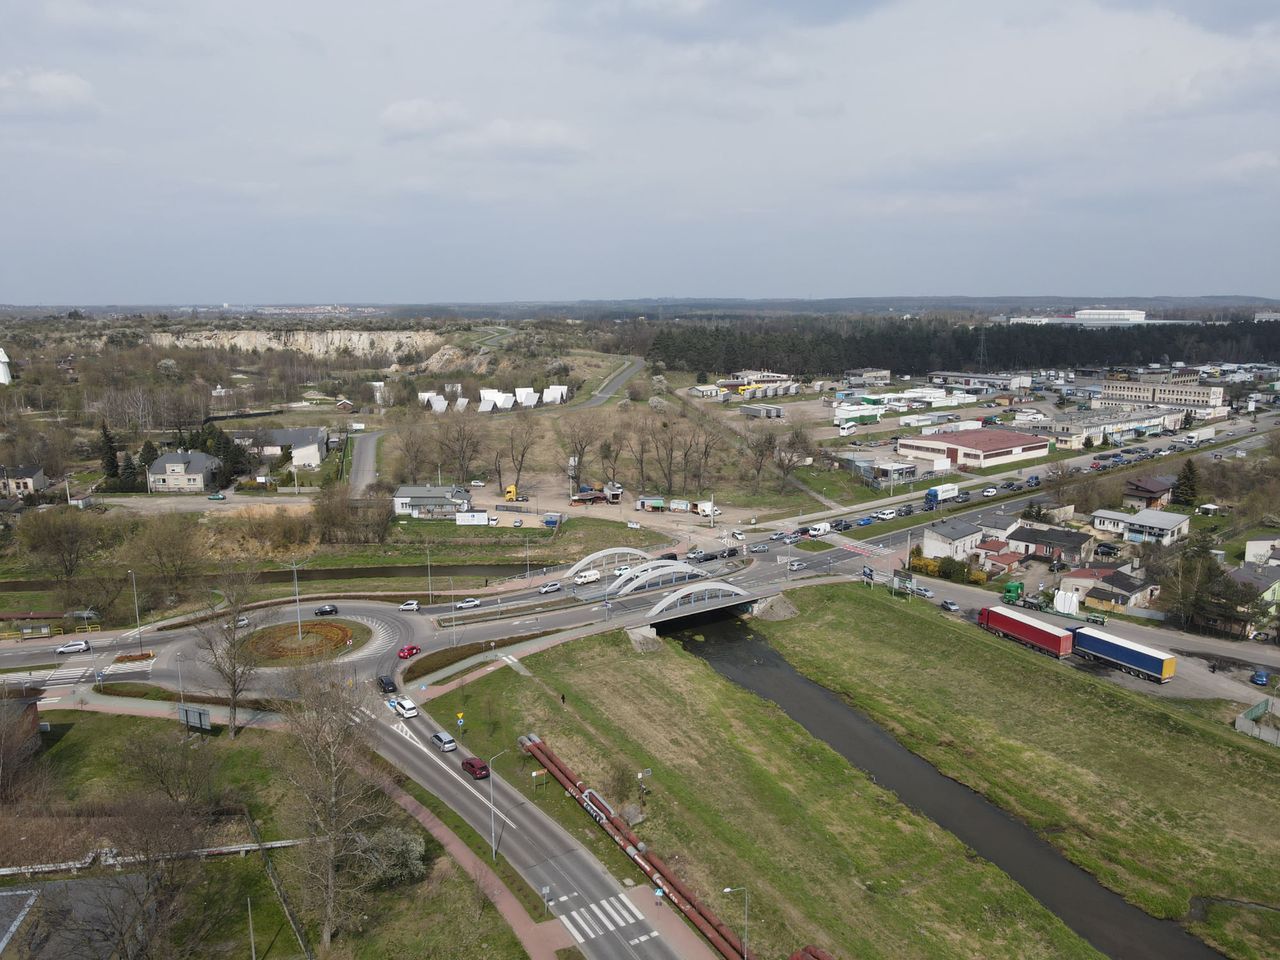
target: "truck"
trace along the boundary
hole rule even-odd
[[[1216,434],[1216,429],[1212,426],[1207,426],[1188,431],[1182,439],[1183,442],[1189,444],[1196,444],[1203,443],[1214,438]]]
[[[1159,683],[1165,683],[1172,679],[1176,671],[1176,656],[1133,642],[1090,626],[1081,626],[1073,629],[1074,639],[1074,654],[1084,659],[1099,662],[1119,669],[1126,673]]]
[[[958,485],[954,483],[948,483],[928,488],[925,493],[925,504],[927,509],[934,509],[941,504],[958,496],[960,490]]]
[[[1025,585],[1019,581],[1011,581],[1004,585],[1002,597],[1002,602],[1007,603],[1016,603],[1021,599]]]
[[[505,502],[516,502],[518,495],[518,490],[516,484],[510,484],[506,486],[504,493],[504,498]]]
[[[566,514],[559,512],[549,512],[544,515],[543,522],[544,527],[555,528],[566,519]]]
[[[1070,656],[1073,646],[1072,631],[1036,619],[1014,609],[1001,606],[981,608],[978,619],[979,625],[988,631],[1060,659]]]
[[[575,575],[573,579],[574,584],[579,585],[583,585],[599,581],[602,573],[598,570],[584,570]]]
[[[718,516],[723,512],[715,506],[713,501],[701,501],[694,505],[698,514],[703,517],[709,517]]]

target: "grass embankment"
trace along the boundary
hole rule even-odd
[[[639,834],[726,920],[740,916],[741,902],[718,892],[737,878],[751,878],[751,936],[759,956],[784,956],[805,943],[817,943],[838,956],[868,958],[1084,958],[1098,955],[998,870],[971,857],[955,839],[914,813],[766,702],[723,680],[700,661],[669,644],[652,654],[638,654],[620,633],[559,646],[524,660],[534,677],[498,670],[430,704],[437,717],[466,712],[466,748],[482,756],[513,747],[518,734],[534,731],[572,768],[616,805],[638,800],[636,771],[653,768]],[[600,829],[557,786],[531,787],[531,758],[512,748],[495,763],[498,771],[575,835],[620,876],[641,877]]]
[[[844,505],[866,502],[882,498],[885,494],[863,484],[853,472],[845,469],[828,470],[815,467],[801,467],[795,471],[794,476],[811,489]]]
[[[414,660],[403,676],[404,682],[409,683],[429,674],[456,664],[470,657],[487,651],[505,648],[547,635],[553,631],[543,631],[491,641],[479,641],[433,651]]]
[[[867,592],[842,586],[810,588],[792,598],[804,615],[789,621],[754,623],[802,672],[856,704],[944,773],[973,787],[1032,825],[1066,855],[1131,901],[1159,917],[1185,918],[1192,897],[1231,898],[1278,908],[1270,911],[1218,905],[1192,929],[1235,958],[1280,956],[1280,837],[1265,827],[1280,814],[1280,753],[1193,712],[1092,677],[921,606],[902,604],[881,591]]]
[[[514,935],[486,902],[482,907],[473,882],[428,835],[428,857],[434,862],[428,877],[422,882],[372,893],[363,930],[339,937],[328,956],[334,960],[387,960],[394,957],[472,956],[508,960],[528,960]],[[134,788],[120,762],[137,738],[157,729],[172,730],[172,721],[69,711],[41,712],[54,726],[44,738],[45,753],[53,773],[53,801],[106,805],[118,801],[123,791]],[[211,935],[185,956],[197,960],[249,955],[247,898],[251,897],[258,957],[293,958],[301,954],[258,857],[209,859],[201,864],[206,884],[200,894],[215,899],[224,915]],[[218,766],[220,781],[235,789],[260,825],[265,840],[298,835],[291,823],[283,778],[277,777],[272,760],[273,732],[244,729],[234,742],[224,736],[210,737],[192,748],[207,752],[209,762]],[[417,829],[407,817],[396,815],[399,825]],[[91,846],[99,837],[85,833],[83,840]],[[233,840],[248,841],[247,831]]]

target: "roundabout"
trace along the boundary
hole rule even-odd
[[[372,637],[372,631],[368,625],[345,619],[304,620],[300,625],[295,622],[285,622],[259,628],[250,635],[247,642],[249,648],[257,658],[260,666],[268,668],[286,667],[332,659],[353,652],[363,646]]]

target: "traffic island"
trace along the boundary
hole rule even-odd
[[[276,624],[256,630],[248,639],[248,646],[262,667],[288,667],[331,659],[357,649],[370,639],[371,631],[369,627],[349,620],[337,619],[333,620],[307,620],[297,623]]]

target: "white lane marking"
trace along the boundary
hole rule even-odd
[[[565,927],[572,935],[578,944],[582,944],[585,940],[577,931],[566,915],[562,915],[558,918]]]
[[[598,917],[600,921],[604,924],[608,931],[613,931],[615,928],[611,921],[608,919],[600,909],[598,905],[593,903],[590,907]]]
[[[584,920],[577,911],[573,911],[566,915],[571,920],[582,930],[586,938],[594,938],[596,934],[593,930]]]
[[[627,925],[632,922],[629,917],[624,920],[610,903],[610,899],[600,901],[600,904],[610,915],[619,927]]]
[[[585,928],[591,931],[592,936],[602,935],[605,931],[595,923],[594,919],[587,912],[586,908],[573,912],[574,919]]]
[[[424,752],[424,754],[461,785],[475,796],[483,806],[490,806],[488,799],[479,791],[462,777],[460,773],[444,762],[443,758],[434,750],[426,748],[422,743],[407,727],[403,722],[397,722],[391,727]],[[516,826],[495,804],[492,808],[498,819],[502,820],[507,826],[514,830]]]
[[[626,916],[634,917],[634,922],[638,922],[644,919],[642,912],[624,895],[616,895],[612,900]]]
[[[629,941],[629,945],[637,945],[646,941],[652,938],[656,938],[660,935],[656,930]]]

